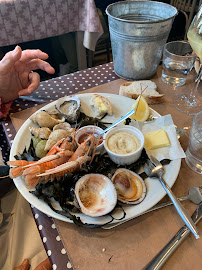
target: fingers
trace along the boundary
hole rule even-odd
[[[24,259],[21,265],[15,268],[14,270],[28,270],[29,266],[29,260],[28,259]]]
[[[27,65],[27,67],[31,70],[29,71],[34,70],[40,69],[45,71],[50,74],[54,74],[55,72],[54,68],[48,63],[42,60],[38,59],[34,59],[30,61]]]
[[[48,258],[46,259],[39,264],[35,269],[36,270],[52,270],[52,266]],[[24,260],[21,265],[15,268],[14,270],[28,270],[29,266],[29,262],[28,259],[24,259]]]
[[[22,55],[20,59],[20,61],[27,62],[31,61],[33,59],[39,59],[37,58],[44,60],[46,60],[48,58],[48,54],[45,53],[38,49],[36,50],[24,50],[22,51]]]
[[[49,260],[49,258],[47,258],[47,259],[40,263],[35,269],[36,270],[52,270],[52,266]]]
[[[21,57],[22,51],[20,47],[18,46],[16,46],[14,50],[7,53],[6,54],[0,62],[0,71],[2,75],[3,73],[3,75],[10,71],[11,69],[14,65]]]
[[[39,74],[35,72],[31,72],[29,75],[29,77],[30,83],[28,87],[19,91],[18,94],[20,96],[26,96],[32,94],[38,87],[40,82],[40,78]]]

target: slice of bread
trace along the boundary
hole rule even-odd
[[[141,81],[127,82],[123,84],[120,86],[119,95],[120,95],[132,98],[133,99],[137,99],[137,98],[141,93],[141,91],[144,98],[145,98],[148,104],[155,104],[160,103],[163,96],[164,95],[160,94],[156,91],[157,87],[155,83],[150,80],[143,80]]]
[[[91,105],[94,109],[96,113],[96,116],[100,116],[100,117],[107,113],[107,114],[112,115],[112,106],[109,100],[105,97],[97,94],[93,94],[91,101]]]

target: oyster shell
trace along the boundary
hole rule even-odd
[[[54,113],[52,112],[43,111],[39,111],[30,117],[30,121],[31,119],[33,122],[41,127],[47,127],[51,129],[57,124],[62,123],[65,121],[65,117],[59,118],[58,111],[57,114],[55,113],[56,111]]]
[[[75,186],[75,196],[79,206],[80,210],[85,214],[89,216],[94,217],[102,216],[107,214],[113,210],[117,202],[117,193],[115,188],[113,184],[110,179],[105,176],[101,174],[87,174],[80,178],[77,182]]]
[[[127,169],[126,169],[121,168],[116,170],[111,180],[114,184],[118,194],[118,200],[125,203],[130,204],[137,204],[141,202],[145,198],[146,194],[146,186],[143,180],[140,176],[133,172]]]
[[[59,99],[56,105],[56,109],[62,114],[69,123],[75,123],[78,119],[80,115],[80,108],[81,104],[80,99],[76,96],[66,96],[63,98]]]

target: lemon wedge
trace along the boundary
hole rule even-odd
[[[147,120],[149,116],[150,113],[148,104],[147,103],[144,97],[140,95],[136,100],[132,108],[137,110],[135,112],[132,116],[129,117],[134,120],[143,122]]]

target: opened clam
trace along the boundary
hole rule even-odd
[[[146,186],[143,180],[140,176],[133,172],[127,169],[123,169],[121,168],[116,170],[111,180],[112,180],[113,184],[114,184],[118,194],[118,200],[124,203],[131,204],[137,204],[141,202],[145,198],[146,194]]]
[[[87,174],[78,180],[75,186],[75,196],[79,206],[80,210],[85,214],[89,216],[94,217],[102,216],[107,214],[113,210],[117,202],[117,193],[115,188],[113,184],[109,178],[101,174]]]
[[[59,99],[56,105],[56,109],[62,114],[69,123],[75,123],[78,119],[80,115],[80,105],[81,107],[80,99],[76,96],[66,96],[60,99]]]

